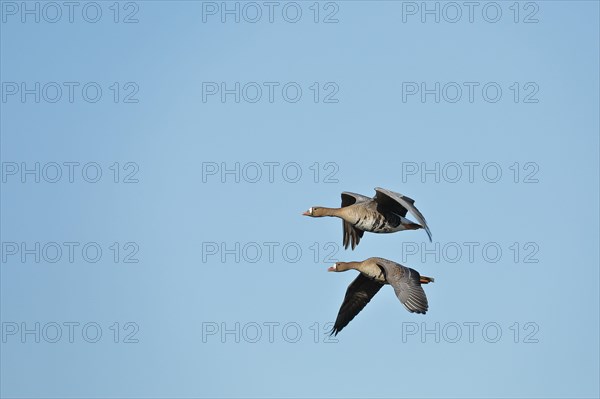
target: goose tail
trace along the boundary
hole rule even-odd
[[[423,284],[433,283],[434,282],[434,278],[424,276],[420,276],[420,283]]]

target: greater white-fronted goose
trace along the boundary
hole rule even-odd
[[[312,207],[302,215],[314,217],[334,216],[343,219],[343,244],[346,250],[351,243],[352,250],[358,245],[365,231],[376,233],[390,233],[405,230],[425,229],[431,242],[431,232],[423,215],[414,205],[414,200],[404,195],[381,188],[375,188],[376,194],[373,198],[349,192],[343,192],[341,196],[342,201],[340,208]],[[407,210],[417,219],[418,224],[406,218]]]
[[[415,270],[386,259],[374,257],[360,262],[338,262],[327,270],[331,272],[341,272],[353,269],[360,272],[356,279],[349,285],[332,330],[331,334],[336,335],[362,310],[371,299],[384,285],[388,284],[392,286],[399,300],[409,312],[425,314],[428,309],[428,301],[421,284],[435,282],[433,278],[422,276]]]

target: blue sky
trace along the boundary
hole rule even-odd
[[[72,8],[37,3],[1,2],[1,151],[1,396],[10,397],[598,397],[599,351],[598,195],[599,191],[599,3],[591,1],[479,2],[471,8],[460,3],[423,2],[361,1],[259,3],[166,1],[79,3]],[[363,260],[373,255],[395,260],[436,279],[425,288],[431,308],[426,315],[409,314],[386,286],[333,341],[324,334],[337,313],[347,286],[357,274],[325,272],[333,261]],[[338,206],[342,190],[372,195],[374,187],[384,187],[412,197],[429,222],[434,243],[421,231],[365,236],[355,251],[343,250],[340,220],[303,218],[300,214],[311,206]]]

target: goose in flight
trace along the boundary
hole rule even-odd
[[[422,276],[415,270],[386,259],[374,257],[360,262],[338,262],[327,270],[331,272],[341,272],[353,269],[360,272],[356,279],[349,285],[332,330],[331,334],[336,335],[362,310],[371,299],[384,285],[388,284],[392,286],[399,300],[409,312],[425,314],[428,309],[428,302],[424,291],[420,284],[435,282],[433,278]]]
[[[413,230],[423,228],[427,232],[430,242],[432,235],[423,215],[414,205],[414,200],[404,195],[381,188],[375,188],[376,194],[373,198],[350,192],[342,192],[341,197],[341,208],[312,207],[302,215],[313,217],[335,216],[343,219],[343,244],[346,250],[350,244],[353,250],[359,243],[365,231],[376,233],[391,233],[404,230]],[[416,219],[418,224],[406,218],[407,212],[411,213]]]

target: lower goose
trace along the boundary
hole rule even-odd
[[[435,282],[433,278],[422,276],[415,270],[386,259],[374,257],[360,262],[338,262],[327,270],[331,272],[341,272],[353,269],[360,272],[356,279],[348,286],[344,299],[331,332],[332,335],[337,335],[366,305],[383,286],[387,284],[392,286],[399,300],[409,312],[424,314],[428,311],[428,301],[421,284]]]

